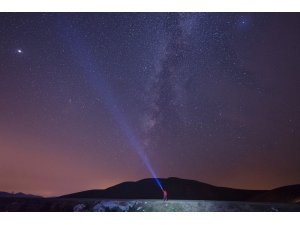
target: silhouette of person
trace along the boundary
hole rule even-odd
[[[163,200],[166,201],[168,200],[168,195],[166,190],[163,190]]]

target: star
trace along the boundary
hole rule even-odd
[[[18,49],[16,50],[17,54],[23,54],[23,50],[22,49]]]

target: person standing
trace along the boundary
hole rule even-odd
[[[163,192],[163,200],[166,201],[168,200],[168,195],[166,190],[162,190]]]

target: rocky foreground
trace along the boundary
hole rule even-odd
[[[280,212],[287,211],[300,212],[300,204],[274,203],[265,203],[243,202],[220,201],[198,200],[170,200],[165,202],[161,200],[138,199],[126,200],[111,200],[89,199],[69,199],[47,198],[40,199],[16,198],[0,198],[0,211],[27,212],[104,212],[222,212],[226,211],[237,212],[244,212],[248,211],[253,212],[257,211],[270,212]]]

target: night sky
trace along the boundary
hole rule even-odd
[[[0,191],[21,192],[50,196],[90,189],[102,189],[124,181],[132,181],[152,177],[149,167],[160,177],[177,177],[197,180],[215,185],[238,188],[257,189],[269,189],[285,185],[300,183],[300,132],[300,14],[283,13],[57,13],[0,13]]]

